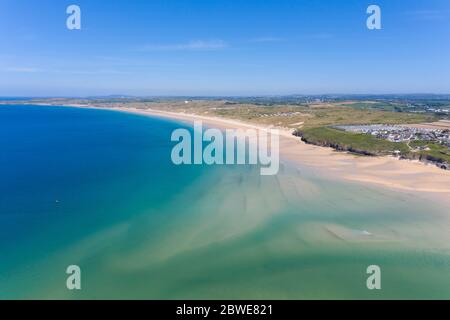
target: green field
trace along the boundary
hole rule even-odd
[[[296,134],[300,135],[304,141],[313,144],[332,147],[339,150],[352,152],[360,154],[371,155],[384,155],[391,154],[398,152],[401,154],[407,154],[409,149],[406,143],[397,143],[388,141],[383,139],[379,139],[367,134],[353,133],[327,127],[320,127],[316,128],[311,128],[298,131]]]
[[[253,123],[293,128],[307,128],[337,125],[366,124],[407,124],[427,122],[432,122],[440,119],[436,116],[431,114],[422,114],[390,111],[365,108],[356,108],[333,103],[323,103],[293,106],[289,105],[262,106],[258,106],[251,104],[229,104],[224,101],[193,101],[188,104],[180,103],[154,103],[149,106],[151,108],[204,115],[216,116],[240,120]]]

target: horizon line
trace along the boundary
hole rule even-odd
[[[111,98],[173,98],[246,98],[253,97],[251,98],[260,97],[290,97],[295,96],[304,97],[327,96],[422,96],[450,96],[450,93],[417,92],[413,93],[403,93],[400,92],[396,93],[310,93],[312,94],[304,93],[271,94],[218,94],[214,95],[202,94],[193,95],[174,94],[146,95],[116,94],[81,95],[75,95],[71,96],[67,95],[44,95],[40,96],[34,95],[16,95],[12,96],[6,95],[0,95],[0,99],[39,99],[78,99]]]

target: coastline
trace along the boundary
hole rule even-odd
[[[68,261],[87,269],[94,280],[82,298],[203,298],[219,291],[217,298],[257,297],[262,289],[267,290],[267,298],[308,298],[311,292],[318,298],[338,297],[343,286],[350,297],[369,298],[371,293],[352,281],[354,275],[365,271],[367,261],[375,261],[385,267],[387,279],[402,279],[382,298],[399,298],[418,293],[410,290],[411,285],[424,290],[424,296],[440,298],[448,295],[447,291],[434,292],[436,287],[449,288],[445,270],[448,261],[449,237],[448,195],[437,192],[394,191],[365,181],[345,182],[342,173],[355,172],[359,179],[367,179],[360,172],[350,170],[362,158],[304,144],[293,136],[280,137],[282,166],[279,175],[261,178],[255,167],[199,168],[203,173],[191,172],[192,166],[174,167],[167,156],[171,149],[170,133],[195,119],[203,120],[205,127],[228,128],[246,127],[238,121],[119,108],[109,111],[103,108],[82,109],[58,107],[42,108],[49,125],[57,129],[59,138],[52,145],[64,145],[66,151],[54,153],[64,157],[51,167],[58,181],[67,168],[70,175],[64,176],[64,190],[49,193],[54,183],[46,183],[42,193],[28,192],[29,200],[23,202],[25,210],[17,202],[12,189],[7,203],[13,212],[30,212],[27,225],[34,226],[41,218],[39,233],[29,235],[22,246],[15,245],[16,233],[11,233],[11,255],[6,254],[5,272],[15,271],[5,284],[9,297],[28,298],[43,296],[50,298],[71,298],[54,276]],[[64,132],[77,132],[81,146],[89,147],[91,151],[79,154],[79,160],[86,156],[97,164],[82,171],[71,171],[69,160],[80,151],[77,144],[65,143]],[[18,156],[37,168],[47,168],[49,161],[35,161],[22,151]],[[41,179],[25,179],[21,185],[33,185],[33,191],[42,188]],[[63,221],[53,227],[52,218],[65,212]],[[315,282],[332,269],[334,276],[324,282]],[[76,183],[79,176],[89,182],[78,191]],[[27,116],[26,110],[19,110],[21,116],[14,117],[20,124]],[[109,286],[111,277],[129,279]],[[304,285],[292,292],[292,279]],[[142,281],[156,284],[137,291]],[[20,253],[35,252],[24,262]],[[214,275],[205,287],[204,274]],[[82,115],[83,120],[74,122],[71,115]],[[59,237],[56,248],[45,246],[56,242],[52,237]],[[257,286],[246,292],[249,280]],[[14,179],[23,168],[15,166]],[[31,275],[23,265],[32,267],[35,272]],[[36,194],[41,198],[44,206],[34,200]],[[38,273],[40,282],[33,282],[33,275]],[[409,270],[406,278],[400,277],[404,269]],[[96,175],[101,169],[109,178]],[[180,269],[187,271],[178,277],[174,277]],[[37,130],[36,140],[45,140]],[[389,159],[402,166],[407,162]],[[20,223],[23,215],[12,216]],[[93,143],[86,143],[86,137],[91,137]],[[132,170],[123,172],[124,165]],[[431,285],[421,286],[424,280]],[[17,125],[17,133],[24,129]],[[330,296],[322,295],[329,289]],[[74,223],[82,227],[73,229]],[[61,240],[61,234],[69,236]]]
[[[71,104],[63,106],[68,107],[108,110],[137,114],[145,116],[158,117],[190,123],[194,121],[202,121],[205,125],[212,126],[222,129],[246,129],[250,128],[264,130],[275,128],[279,130],[280,140],[280,159],[287,161],[295,166],[305,166],[315,169],[329,177],[360,183],[376,185],[399,191],[421,193],[429,195],[435,195],[444,200],[450,195],[450,171],[440,169],[434,165],[421,162],[417,160],[402,160],[389,156],[365,157],[337,151],[331,148],[308,144],[292,134],[293,129],[282,128],[273,126],[266,127],[231,119],[150,109],[140,109],[125,107],[99,107],[92,105]],[[55,106],[56,105],[40,103],[35,105]]]
[[[280,158],[286,160],[295,165],[304,165],[314,168],[327,171],[327,175],[337,178],[362,183],[369,183],[403,191],[431,193],[446,196],[450,195],[450,171],[440,169],[433,165],[411,160],[400,160],[396,158],[387,156],[379,157],[361,157],[324,147],[307,144],[292,134],[292,130],[276,127],[280,132]],[[133,108],[119,107],[121,108],[107,108],[113,110],[190,122],[196,121],[202,121],[206,124],[224,129],[230,128],[239,129],[251,128],[265,130],[275,127],[265,127],[230,119],[192,114],[170,112],[151,109],[142,110]]]

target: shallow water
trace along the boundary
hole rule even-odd
[[[246,166],[173,166],[170,160],[172,130],[185,125],[170,121],[110,111],[52,107],[0,106],[0,284],[0,298],[60,298],[75,299],[103,298],[191,299],[204,298],[263,299],[346,298],[450,298],[450,223],[446,206],[417,194],[396,192],[376,187],[327,179],[306,167],[296,167],[285,163],[277,176],[260,176],[258,167]],[[82,271],[82,291],[66,290],[66,266],[78,264]],[[366,267],[379,264],[382,271],[382,289],[371,291],[366,288]]]

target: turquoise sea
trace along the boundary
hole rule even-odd
[[[449,209],[445,204],[421,194],[398,192],[377,187],[335,180],[306,166],[283,163],[277,176],[260,176],[258,166],[174,166],[170,159],[172,131],[188,124],[113,111],[60,107],[0,105],[0,299],[114,299],[118,298],[157,299],[288,299],[335,298],[339,299],[450,298],[450,228]],[[82,290],[69,291],[66,287],[66,268],[70,265],[80,265]],[[381,290],[368,290],[366,269],[370,264],[381,267]]]

